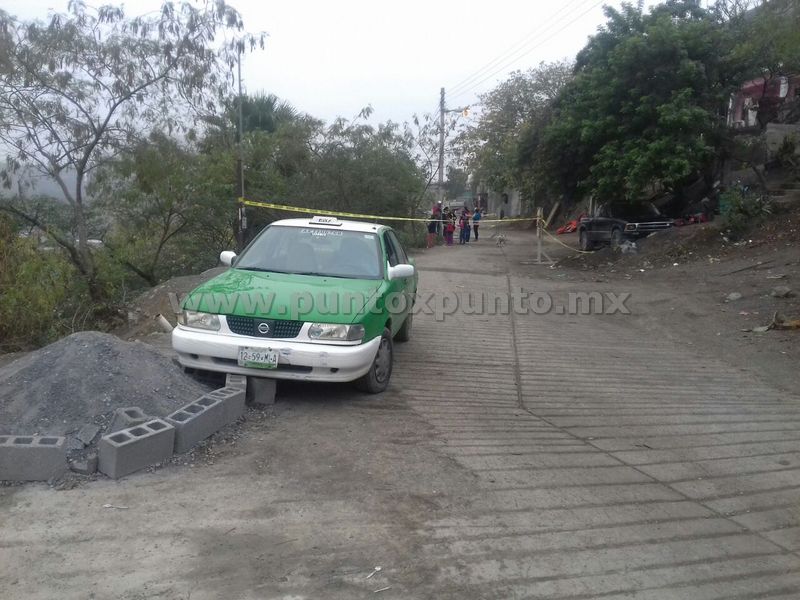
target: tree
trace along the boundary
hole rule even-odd
[[[600,200],[634,200],[653,190],[676,191],[688,181],[713,171],[726,134],[724,115],[730,94],[739,84],[740,68],[736,61],[731,59],[732,41],[713,14],[691,0],[671,0],[655,7],[648,15],[626,3],[620,11],[606,7],[608,22],[577,56],[575,79],[566,86],[554,106],[553,118],[543,134],[541,146],[548,158],[551,182],[558,191],[567,195],[590,193]]]
[[[19,20],[0,10],[0,142],[9,152],[2,175],[7,185],[23,166],[31,167],[57,182],[75,217],[76,237],[52,228],[10,201],[1,201],[0,208],[47,230],[54,240],[65,250],[83,278],[95,300],[101,300],[104,292],[98,281],[97,266],[87,242],[89,234],[85,193],[88,175],[134,145],[147,131],[185,128],[189,112],[214,111],[232,83],[232,66],[238,54],[263,42],[263,36],[244,35],[241,16],[222,0],[207,0],[200,8],[188,2],[165,2],[157,15],[128,18],[121,7],[87,8],[81,1],[71,0],[67,14],[55,14],[48,23]],[[215,41],[224,32],[231,34],[223,44]]]
[[[476,124],[462,132],[457,142],[465,155],[468,166],[477,179],[485,182],[491,187],[499,190],[522,186],[524,166],[518,160],[523,133],[530,135],[530,128],[533,123],[540,123],[563,88],[572,78],[572,66],[567,60],[548,64],[542,63],[537,67],[524,71],[516,71],[492,90],[480,96],[479,117]]]
[[[310,206],[333,207],[337,210],[392,216],[415,216],[421,199],[419,194],[424,176],[413,158],[415,141],[407,131],[395,123],[387,122],[374,127],[364,122],[369,113],[362,113],[361,117],[352,121],[340,118],[327,127],[321,128],[309,143],[313,156],[311,168],[297,178],[299,197],[310,202]]]
[[[295,121],[299,116],[297,109],[289,102],[280,100],[276,95],[272,94],[259,93],[253,96],[244,96],[242,100],[243,132],[262,131],[273,133],[282,125]],[[229,112],[237,109],[230,107]],[[233,117],[238,120],[238,115]]]
[[[450,199],[458,198],[463,193],[468,191],[468,174],[466,170],[455,166],[450,165],[447,169],[446,187],[447,193],[447,197]]]
[[[73,266],[59,254],[54,252],[43,252],[39,250],[34,236],[20,236],[15,223],[4,214],[0,214],[0,352],[24,350],[43,344],[81,324],[81,319],[86,313],[85,303],[80,302],[80,294],[73,289],[75,276]]]
[[[765,92],[779,77],[795,75],[800,71],[800,28],[797,23],[800,18],[800,0],[771,0],[767,2],[752,0],[721,0],[716,7],[716,13],[733,42],[731,57],[741,68],[741,81],[761,78],[763,90],[762,97],[758,103],[757,120],[763,130],[768,123],[778,118],[781,99],[771,97]]]
[[[241,99],[242,109],[242,130],[245,135],[258,131],[269,133],[275,133],[280,127],[309,118],[301,113],[289,102],[281,99],[270,93],[260,92],[253,95],[243,95]],[[203,138],[204,147],[208,148],[212,145],[224,145],[230,147],[234,146],[238,140],[239,114],[239,99],[238,95],[228,97],[224,103],[224,109],[221,113],[207,116],[206,120],[209,127]]]
[[[232,160],[219,155],[211,157],[197,153],[190,147],[162,134],[154,134],[147,140],[143,140],[132,152],[127,153],[99,171],[91,187],[92,195],[98,197],[92,212],[102,214],[111,225],[103,240],[114,258],[151,286],[155,286],[164,278],[193,267],[205,268],[214,262],[219,251],[230,246],[232,229],[230,222],[234,213],[233,184],[223,176],[223,166],[231,167]],[[205,247],[206,251],[198,250],[198,246]]]

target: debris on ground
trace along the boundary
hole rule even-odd
[[[771,292],[771,296],[777,298],[790,298],[793,294],[793,290],[787,286],[776,286]]]
[[[773,330],[800,330],[800,319],[787,319],[782,315],[775,313],[771,322],[771,323],[765,326],[761,326],[748,329],[743,329],[744,332],[763,333]]]
[[[157,317],[163,316],[170,325],[175,319],[173,302],[183,297],[200,284],[225,271],[228,267],[218,267],[204,272],[200,274],[175,277],[160,284],[144,292],[133,300],[128,308],[126,324],[113,332],[122,338],[130,340],[147,336],[152,333],[164,331],[164,322]]]
[[[565,234],[572,233],[578,230],[580,219],[586,215],[582,215],[576,219],[571,220],[556,230],[556,235],[561,235]]]
[[[783,330],[796,330],[800,329],[800,319],[793,319],[789,320],[782,316],[776,313],[775,317],[773,319],[773,323],[774,329]]]
[[[729,303],[731,302],[735,302],[742,299],[743,295],[740,293],[736,292],[732,292],[726,297],[725,302]]]
[[[153,348],[141,342],[126,342],[112,335],[96,332],[80,332],[24,356],[0,369],[0,433],[14,434],[67,436],[68,457],[77,470],[92,471],[97,443],[102,435],[111,429],[117,408],[139,407],[144,415],[165,416],[211,389],[184,373],[178,365]]]

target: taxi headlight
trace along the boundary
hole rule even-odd
[[[326,323],[312,323],[307,333],[311,339],[319,340],[342,341],[361,341],[365,333],[363,325],[325,324]]]
[[[180,313],[177,321],[182,325],[193,328],[214,331],[219,331],[220,327],[219,317],[214,314],[185,310]]]

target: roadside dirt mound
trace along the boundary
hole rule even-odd
[[[82,332],[74,334],[27,355],[0,369],[0,433],[22,434],[75,435],[85,424],[95,424],[101,433],[109,426],[115,408],[138,406],[149,416],[163,416],[208,391],[203,385],[183,373],[179,366],[148,345],[140,342],[125,342],[112,335],[96,332]]]
[[[744,251],[759,248],[779,253],[796,244],[800,223],[800,205],[773,215],[765,222],[755,227],[738,241],[728,239],[725,220],[719,217],[712,222],[669,229],[638,241],[635,253],[624,253],[612,250],[607,246],[588,254],[574,254],[560,261],[560,266],[589,270],[644,268],[649,269],[671,267],[677,262],[680,266],[690,263],[702,263],[713,264],[738,256]],[[562,236],[565,241],[573,241],[569,236]],[[575,236],[573,245],[577,245],[577,236]]]
[[[626,253],[612,250],[609,246],[602,247],[596,251],[588,254],[575,254],[562,261],[562,265],[588,269],[595,269],[611,266],[623,268],[633,268],[645,264],[648,268],[672,266],[676,262],[682,263],[718,257],[726,252],[728,244],[724,241],[720,221],[702,224],[679,227],[657,233],[636,242],[636,252]]]
[[[225,271],[229,267],[217,267],[196,275],[192,275],[175,277],[145,291],[133,300],[127,307],[128,315],[127,323],[113,332],[123,339],[133,339],[162,331],[155,319],[157,315],[162,314],[173,326],[177,323],[174,309],[170,300],[170,294],[180,299],[202,283]]]

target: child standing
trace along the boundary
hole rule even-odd
[[[445,226],[445,237],[447,246],[453,246],[453,238],[455,226],[452,220],[448,220]]]

